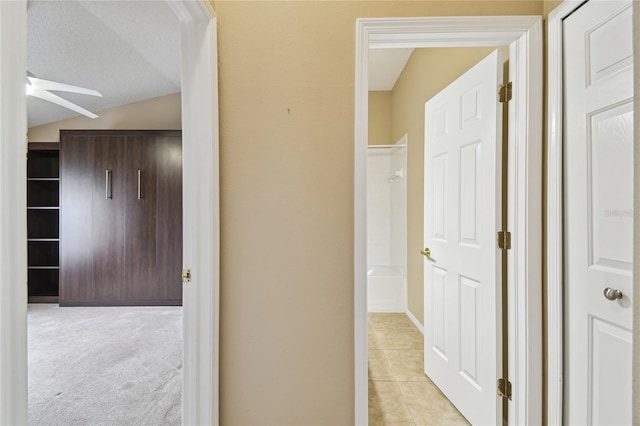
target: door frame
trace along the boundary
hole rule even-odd
[[[508,316],[509,378],[513,385],[513,399],[509,401],[509,424],[541,424],[543,387],[542,314],[542,93],[543,64],[542,18],[538,16],[510,16],[476,17],[455,17],[391,18],[360,18],[356,24],[356,50],[354,172],[354,354],[355,386],[355,425],[367,425],[368,411],[366,245],[366,163],[368,120],[368,48],[395,48],[499,46],[510,45],[510,77],[513,82],[514,98],[509,107],[508,198],[508,222],[512,237],[512,250],[508,250]]]
[[[183,206],[183,262],[192,272],[192,282],[185,285],[183,291],[184,321],[182,424],[219,424],[218,390],[219,374],[219,181],[218,93],[216,19],[213,8],[207,0],[168,2],[181,23],[183,171]],[[27,320],[26,173],[27,131],[25,90],[27,13],[26,1],[0,2],[0,141],[0,424],[26,425],[28,420],[27,359]]]

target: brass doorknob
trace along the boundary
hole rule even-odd
[[[431,252],[429,248],[425,248],[425,249],[420,251],[420,253],[429,258],[431,257]]]

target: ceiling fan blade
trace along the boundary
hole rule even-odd
[[[34,90],[46,90],[61,91],[89,95],[93,96],[102,97],[102,96],[98,91],[81,87],[66,84],[37,78],[29,76],[26,76]]]
[[[30,97],[31,96],[48,101],[69,109],[93,119],[97,118],[97,115],[79,106],[56,95],[44,90],[34,90],[30,93]]]

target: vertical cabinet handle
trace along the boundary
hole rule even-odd
[[[142,193],[141,182],[142,172],[143,171],[139,170],[137,172],[137,199],[140,200],[143,198]]]
[[[106,199],[112,199],[112,170],[106,170],[105,177],[105,195]]]

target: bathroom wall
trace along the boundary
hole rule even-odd
[[[391,195],[390,184],[386,179],[391,172],[391,158],[388,148],[369,148],[367,155],[367,262],[369,266],[378,265],[391,265]]]
[[[400,171],[402,175],[390,183],[390,233],[391,237],[390,242],[390,264],[403,275],[406,275],[407,269],[406,265],[407,261],[407,152],[407,138],[403,137],[396,143],[405,145],[404,147],[391,150],[390,159],[390,174]]]
[[[394,143],[391,138],[391,91],[369,91],[368,109],[369,118],[368,123],[368,145],[385,145]]]

